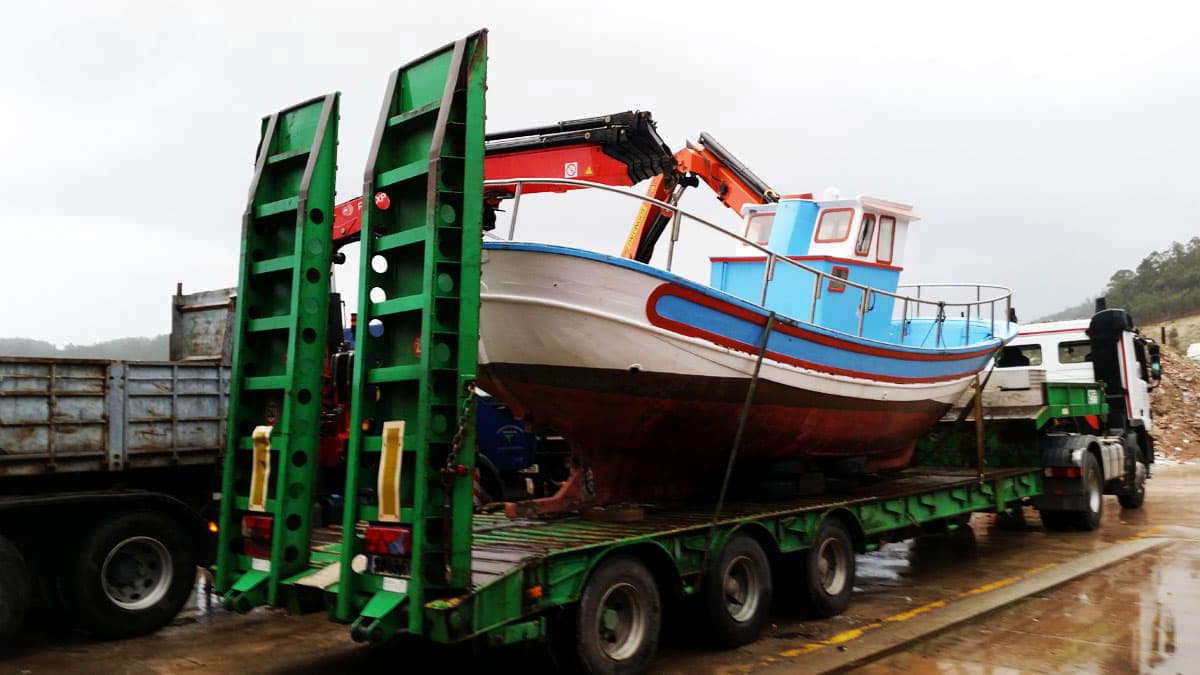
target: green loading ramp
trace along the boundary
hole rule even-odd
[[[321,392],[330,290],[331,234],[334,201],[339,95],[333,92],[265,117],[243,225],[228,426],[223,472],[215,586],[227,607],[243,611],[260,604],[279,604],[281,581],[307,568],[320,416]],[[260,526],[261,548],[248,556],[245,547],[253,545],[253,537],[242,537],[244,521]]]
[[[483,193],[486,32],[480,31],[396,70],[390,77],[365,173],[359,306],[342,548],[335,618],[354,622],[353,635],[379,637],[403,630],[422,634],[422,606],[428,601],[469,587],[475,441],[470,405],[477,359]],[[363,570],[361,525],[382,522],[411,529],[411,569],[407,579],[386,578]]]

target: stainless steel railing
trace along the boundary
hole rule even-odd
[[[975,322],[983,323],[984,305],[988,307],[990,332],[995,335],[997,323],[996,310],[998,304],[1003,303],[1005,310],[999,321],[1007,323],[1011,307],[1012,289],[998,285],[943,283],[901,284],[898,289],[915,288],[916,297],[877,289],[826,273],[790,259],[702,217],[688,212],[676,205],[623,188],[576,179],[554,178],[521,178],[484,181],[484,187],[512,186],[514,190],[508,233],[509,242],[515,238],[518,212],[524,185],[557,185],[598,190],[617,194],[659,207],[672,214],[665,269],[671,272],[674,261],[675,244],[679,241],[683,219],[692,221],[764,254],[766,259],[758,304],[763,307],[779,261],[812,275],[812,295],[807,322],[813,325],[818,300],[825,281],[860,291],[856,335],[861,337],[866,314],[874,308],[874,297],[889,297],[901,306],[900,341],[904,341],[909,320],[931,317],[941,325],[949,316],[947,312],[958,311],[964,319],[964,344],[969,340],[973,313]],[[929,297],[927,289],[945,292],[955,289],[974,289],[975,300],[951,301]],[[998,293],[990,297],[983,298],[984,289]],[[490,233],[489,238],[502,239]],[[923,308],[933,313],[925,315]]]

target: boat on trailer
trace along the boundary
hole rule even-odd
[[[737,453],[740,464],[797,460],[821,472],[850,464],[870,472],[901,468],[911,461],[915,440],[945,413],[1014,334],[1008,288],[954,284],[971,297],[952,303],[930,294],[952,285],[913,287],[914,295],[903,295],[899,282],[908,227],[917,218],[910,206],[873,198],[819,200],[805,194],[747,208],[735,255],[711,257],[711,282],[703,284],[649,264],[577,248],[525,242],[485,240],[481,295],[480,386],[501,398],[530,423],[553,428],[567,440],[584,475],[578,501],[603,504],[683,498],[720,484],[752,379],[757,380]],[[677,223],[686,219],[729,232],[678,209]],[[596,185],[645,200],[641,195]]]

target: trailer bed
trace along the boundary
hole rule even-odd
[[[551,520],[511,519],[501,514],[477,514],[474,519],[472,554],[472,575],[475,586],[482,586],[520,567],[527,559],[592,548],[615,545],[630,539],[667,536],[702,532],[712,525],[715,505],[707,503],[671,508],[646,507],[644,519],[633,523],[599,522],[576,516]],[[717,526],[728,526],[747,521],[765,521],[796,516],[808,512],[822,513],[838,508],[876,504],[897,498],[914,497],[949,490],[979,490],[979,474],[973,469],[945,468],[910,468],[889,476],[858,485],[842,493],[780,501],[730,501],[724,507]],[[1039,470],[1028,468],[986,469],[983,475],[983,485],[994,485],[997,480],[1025,476]]]

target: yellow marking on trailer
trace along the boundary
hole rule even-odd
[[[274,426],[262,425],[255,428],[252,435],[252,453],[251,482],[247,507],[249,511],[266,512],[267,484],[270,472],[270,436]]]
[[[382,522],[400,522],[400,481],[402,460],[403,436],[405,423],[402,419],[398,421],[387,421],[383,423],[381,456],[377,483],[378,499],[378,520]]]

